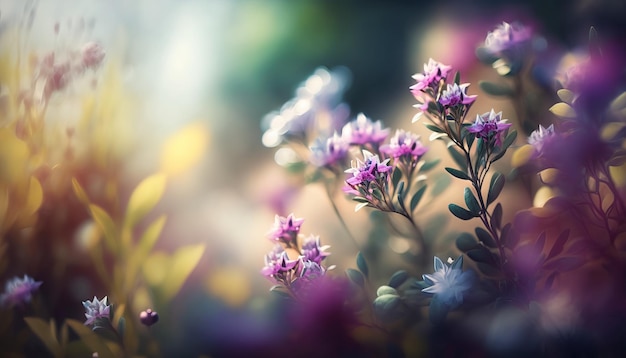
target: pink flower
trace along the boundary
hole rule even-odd
[[[42,282],[35,281],[27,275],[22,279],[15,277],[7,282],[5,286],[5,292],[0,297],[0,305],[9,307],[28,302],[32,299],[32,294],[41,286]]]
[[[422,91],[427,88],[436,88],[439,86],[439,82],[446,79],[449,72],[452,68],[451,66],[444,65],[430,58],[428,63],[424,64],[424,72],[413,75],[413,77],[417,82],[416,84],[410,87],[411,92],[417,97],[418,97],[420,91]]]
[[[447,106],[466,105],[470,105],[475,101],[477,96],[473,95],[469,96],[465,93],[470,83],[461,84],[460,86],[455,83],[453,84],[448,84],[447,89],[443,91],[439,101],[442,105]]]
[[[383,129],[380,121],[373,122],[362,113],[357,115],[356,120],[350,122],[345,125],[342,130],[342,136],[347,143],[359,145],[370,144],[378,144],[384,141],[387,137],[389,133],[389,129],[387,128]]]
[[[83,305],[86,311],[85,315],[87,319],[84,324],[87,325],[94,325],[94,330],[97,325],[97,320],[102,319],[110,319],[110,305],[107,304],[108,297],[106,295],[102,300],[98,300],[95,296],[91,302],[89,300],[81,302]]]
[[[481,138],[486,141],[495,140],[495,145],[500,146],[502,142],[502,133],[509,128],[512,124],[504,122],[507,120],[502,120],[502,112],[495,113],[493,109],[492,110],[481,115],[477,115],[476,121],[472,125],[467,128],[470,133],[475,133],[478,138]]]
[[[389,144],[381,146],[380,151],[397,159],[400,158],[407,158],[416,161],[428,151],[428,148],[422,145],[419,135],[400,129],[397,129],[395,135],[390,140]]]
[[[104,48],[99,44],[95,42],[89,42],[84,44],[81,50],[82,62],[82,66],[86,69],[94,69],[100,66],[105,56]]]
[[[275,221],[273,227],[267,236],[272,240],[278,242],[283,242],[289,245],[296,242],[300,229],[304,219],[300,218],[295,218],[292,212],[287,217],[283,217],[278,215],[275,216]]]

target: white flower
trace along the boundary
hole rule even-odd
[[[423,289],[422,292],[434,294],[441,302],[452,308],[460,305],[463,301],[463,294],[471,288],[473,279],[473,271],[462,271],[463,258],[461,256],[449,266],[443,262],[438,257],[434,257],[434,266],[435,272],[432,274],[424,274],[422,279],[427,283],[431,286]]]

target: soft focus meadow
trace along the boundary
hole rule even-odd
[[[0,0],[0,357],[548,357],[619,357],[626,354],[626,5],[620,0],[380,2],[370,1],[106,1]]]

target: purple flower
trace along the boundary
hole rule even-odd
[[[455,83],[453,84],[448,84],[447,89],[443,91],[439,101],[442,105],[452,107],[460,104],[465,105],[470,105],[475,101],[477,96],[473,95],[469,96],[465,93],[469,85],[469,83],[459,85]]]
[[[268,233],[268,237],[272,240],[278,242],[283,242],[289,245],[296,242],[300,229],[304,219],[300,218],[295,218],[292,212],[286,217],[276,215],[274,225],[270,232]]]
[[[455,307],[459,305],[463,302],[463,294],[472,287],[472,283],[474,276],[472,271],[462,271],[463,256],[460,257],[449,266],[442,262],[436,255],[434,258],[434,268],[435,272],[432,274],[423,274],[423,280],[431,286],[422,289],[422,292],[434,294],[442,302],[450,307]]]
[[[546,128],[539,124],[539,128],[531,133],[528,139],[528,143],[534,147],[537,152],[541,153],[544,145],[553,138],[555,137],[554,125],[551,125]]]
[[[302,245],[302,254],[305,261],[311,261],[320,264],[330,253],[324,251],[327,249],[331,247],[327,245],[322,246],[320,242],[320,237],[318,236],[311,235],[305,239]]]
[[[295,278],[291,286],[292,292],[298,297],[308,297],[312,289],[316,288],[316,283],[320,281],[325,275],[326,270],[317,262],[307,260],[301,257],[300,256],[299,262],[300,272],[299,276]]]
[[[288,285],[292,280],[296,266],[300,260],[290,260],[287,254],[281,246],[277,244],[272,251],[265,256],[265,264],[260,273],[278,283]]]
[[[370,182],[377,181],[381,178],[378,176],[382,176],[382,179],[386,179],[388,172],[394,168],[385,164],[389,163],[389,158],[380,163],[379,155],[374,155],[370,152],[366,150],[363,150],[363,154],[364,160],[362,161],[357,159],[357,164],[353,163],[351,168],[344,171],[347,173],[352,173],[354,176],[345,181],[352,187],[362,185],[368,186]]]
[[[488,34],[485,40],[485,48],[493,54],[499,54],[504,51],[514,48],[530,40],[532,34],[529,28],[517,23],[510,24],[504,21],[503,23],[490,32]]]
[[[401,129],[397,129],[395,135],[390,140],[389,144],[381,146],[380,150],[394,158],[407,158],[416,161],[428,151],[428,148],[422,145],[419,135]]]
[[[380,121],[373,122],[366,116],[362,113],[360,113],[355,120],[348,123],[342,128],[342,136],[347,143],[356,145],[373,144],[378,144],[384,141],[387,137],[389,133],[389,129],[387,128],[383,129]]]
[[[83,301],[82,303],[86,311],[85,315],[87,319],[84,324],[87,325],[94,325],[94,330],[97,325],[97,320],[102,319],[110,319],[110,307],[107,303],[108,298],[106,295],[102,300],[98,300],[94,295],[93,301]]]
[[[140,320],[141,323],[147,326],[150,326],[158,322],[159,318],[158,313],[152,310],[152,309],[148,309],[146,310],[141,312],[139,316]]]
[[[342,137],[336,133],[332,136],[324,141],[318,138],[315,143],[311,148],[311,162],[318,167],[327,166],[331,166],[342,163],[348,155],[349,143]]]
[[[436,89],[439,85],[440,81],[446,79],[449,72],[452,68],[451,66],[444,65],[430,58],[428,63],[424,64],[424,72],[413,75],[413,78],[418,82],[410,87],[411,92],[417,97],[419,96],[419,92],[427,88],[431,88]]]
[[[4,293],[0,297],[0,305],[10,307],[28,302],[32,299],[32,293],[38,289],[43,282],[35,281],[30,277],[25,274],[22,279],[18,277],[14,277],[6,283]]]
[[[506,120],[502,120],[502,112],[495,113],[493,109],[492,110],[481,115],[477,115],[476,121],[472,125],[467,128],[470,133],[475,133],[477,137],[487,141],[495,138],[495,145],[500,146],[502,141],[502,133],[512,125],[509,123],[505,123]]]

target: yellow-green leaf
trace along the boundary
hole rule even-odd
[[[66,321],[69,326],[75,331],[80,338],[83,343],[91,350],[98,353],[98,358],[115,358],[114,354],[103,339],[94,332],[87,326],[86,326],[81,322],[71,319],[67,319]]]
[[[199,162],[205,154],[208,141],[208,130],[202,122],[195,122],[186,126],[165,141],[161,155],[161,168],[162,172],[168,175],[178,175],[188,170]]]
[[[131,228],[155,207],[161,198],[164,192],[166,184],[166,178],[164,174],[155,174],[143,180],[132,193],[128,203],[125,219],[125,227]]]
[[[549,110],[551,112],[557,116],[559,117],[566,118],[574,118],[576,117],[576,113],[574,109],[569,105],[567,103],[561,102],[552,106]]]
[[[569,104],[573,104],[572,103],[575,98],[575,94],[571,91],[567,89],[561,89],[557,91],[557,93],[558,97],[564,102]]]
[[[117,229],[113,220],[105,210],[98,206],[94,204],[90,204],[89,207],[92,216],[94,220],[102,231],[105,239],[107,246],[111,251],[116,252],[118,244],[117,241],[118,236]]]
[[[30,215],[35,213],[40,207],[43,201],[43,190],[41,185],[37,178],[36,179],[33,175],[30,180],[27,198],[25,209],[25,212]]]
[[[622,92],[621,94],[612,101],[610,105],[610,109],[613,111],[620,111],[624,109],[626,109],[626,92]]]
[[[603,140],[607,141],[612,139],[616,136],[618,132],[626,126],[626,123],[620,122],[610,122],[612,123],[608,123],[601,128],[601,132],[600,135]]]
[[[171,260],[170,266],[162,287],[164,298],[167,301],[175,296],[198,263],[203,254],[206,246],[202,244],[197,245],[191,245],[179,248],[174,254]]]
[[[141,264],[143,263],[157,241],[166,222],[166,216],[162,215],[150,224],[145,230],[139,240],[137,247],[133,250],[128,263],[127,276],[127,282],[130,286],[134,281]]]
[[[80,201],[86,205],[89,205],[90,202],[88,197],[86,193],[76,178],[72,178],[72,184],[73,190],[75,194],[79,200]]]
[[[61,356],[61,347],[59,343],[56,339],[51,333],[50,324],[44,321],[43,319],[35,317],[25,317],[24,319],[29,327],[35,334],[45,345],[50,352],[55,356]]]
[[[516,150],[513,154],[511,160],[511,165],[516,168],[525,165],[530,160],[534,153],[534,148],[532,145],[526,144]]]

